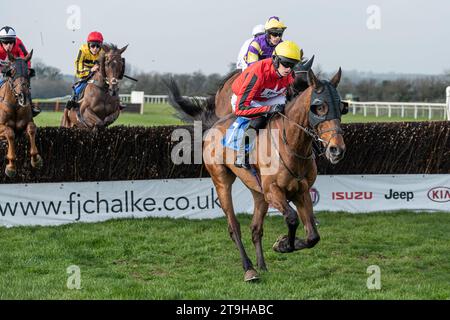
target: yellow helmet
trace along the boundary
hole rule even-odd
[[[281,31],[283,31],[287,28],[285,24],[280,21],[278,17],[274,16],[268,19],[265,24],[265,30],[267,31],[273,29],[278,29]]]
[[[298,63],[302,58],[302,56],[303,52],[295,42],[291,41],[283,41],[276,46],[273,55],[286,58],[293,60],[296,60]]]

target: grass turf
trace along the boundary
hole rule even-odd
[[[319,213],[321,240],[315,248],[288,254],[280,254],[272,251],[271,246],[278,236],[288,232],[281,216],[266,217],[263,247],[269,272],[263,274],[259,283],[244,283],[242,267],[237,249],[228,236],[226,219],[196,220],[158,218],[115,220],[92,224],[74,224],[56,227],[38,227],[0,228],[0,245],[2,249],[0,261],[0,299],[448,299],[450,295],[450,215],[446,213],[415,213],[405,212],[367,214]],[[249,230],[251,219],[250,215],[239,215],[244,244],[251,259],[255,264],[255,253]],[[369,265],[378,265],[381,270],[381,290],[367,290],[366,282],[370,274],[366,273]],[[71,265],[77,265],[81,271],[81,289],[69,290],[66,286],[69,275],[65,270]],[[303,230],[300,226],[299,233],[303,238]]]
[[[119,117],[112,125],[147,126],[170,125],[176,125],[181,124],[180,120],[174,116],[175,110],[168,104],[146,104],[144,108],[144,115],[124,112]],[[424,117],[416,119],[412,117],[406,118],[394,117],[390,118],[386,116],[376,117],[373,115],[368,115],[368,116],[348,114],[342,117],[342,122],[347,123],[382,122],[416,121],[428,121],[428,118]],[[34,119],[38,127],[53,126],[59,126],[62,115],[62,112],[48,112],[44,111]],[[432,120],[442,120],[439,117]]]

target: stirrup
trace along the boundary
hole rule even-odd
[[[249,170],[247,169],[251,169],[251,166],[246,160],[245,158],[243,162],[241,158],[240,160],[242,161],[237,160],[239,159],[237,157],[236,160],[234,164],[237,168],[243,168]],[[246,157],[247,159],[247,154]]]
[[[77,108],[79,107],[79,103],[72,99],[68,101],[67,102],[65,108],[67,108],[69,110],[73,108]]]

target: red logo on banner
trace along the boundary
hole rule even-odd
[[[313,207],[317,205],[320,199],[320,195],[317,189],[316,188],[312,188],[309,190],[313,206]]]
[[[433,201],[436,202],[442,203],[450,201],[450,188],[444,187],[435,187],[437,188],[430,189],[428,192],[428,198]]]
[[[373,193],[371,192],[333,192],[332,195],[332,200],[369,200],[373,199]]]

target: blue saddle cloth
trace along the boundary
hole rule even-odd
[[[87,85],[87,82],[83,81],[74,85],[74,92],[76,96],[81,97],[82,94]]]
[[[227,130],[225,136],[221,142],[223,146],[238,151],[245,131],[248,127],[251,120],[243,117],[238,117],[230,126]],[[246,153],[253,149],[253,144],[246,146]]]

